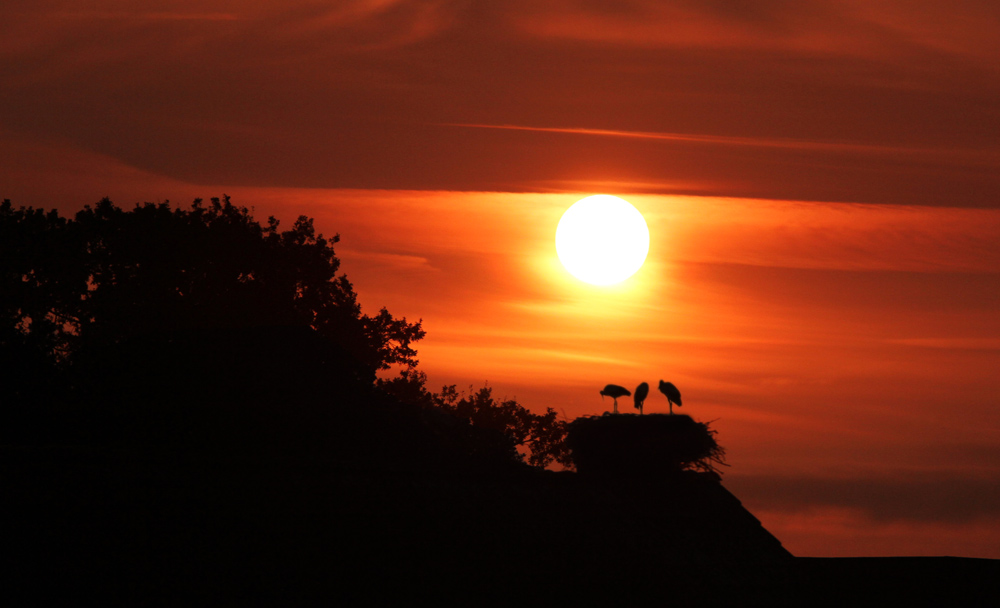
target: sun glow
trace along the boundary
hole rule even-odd
[[[564,213],[556,229],[555,242],[558,257],[568,272],[580,280],[594,285],[605,286],[622,282],[637,272],[645,261],[649,248],[649,232],[645,220],[639,211],[625,200],[611,195],[595,195],[579,200]]]

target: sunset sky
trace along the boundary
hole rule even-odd
[[[729,457],[723,483],[797,556],[946,555],[1000,558],[1000,5],[990,1],[860,0],[684,0],[449,0],[165,0],[130,1],[7,0],[0,10],[0,199],[72,213],[106,195],[121,205],[228,195],[261,218],[309,215],[323,234],[341,234],[337,252],[366,309],[422,320],[429,335],[417,346],[431,385],[489,386],[535,410],[551,407],[571,418],[610,409],[597,393],[606,383],[675,382],[685,398],[682,412],[712,423]],[[592,287],[569,276],[556,258],[553,235],[562,212],[576,200],[600,192],[624,197],[645,215],[651,238],[649,258],[638,274],[616,287]],[[666,411],[667,401],[654,390],[646,412]]]

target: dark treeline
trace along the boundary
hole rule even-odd
[[[536,415],[514,401],[495,399],[488,387],[462,395],[453,386],[431,393],[418,366],[414,344],[426,335],[420,324],[394,317],[384,307],[375,314],[364,313],[333,249],[340,237],[324,238],[304,215],[285,231],[273,216],[262,226],[249,211],[226,198],[182,208],[147,203],[126,211],[106,199],[68,219],[52,211],[14,206],[7,200],[0,207],[0,440],[7,445],[106,445],[163,446],[207,451],[344,457],[398,451],[401,460],[438,449],[440,460],[489,459],[544,467],[554,462],[570,465],[565,443],[566,425],[552,410]]]
[[[0,204],[0,492],[4,605],[410,605],[487,605],[593,603],[704,605],[882,605],[919,599],[940,604],[993,605],[996,564],[928,564],[922,577],[908,564],[797,562],[721,484],[717,469],[724,454],[707,425],[679,415],[609,415],[560,422],[552,409],[538,415],[485,387],[462,394],[453,386],[430,392],[413,347],[425,335],[422,326],[382,310],[363,312],[333,250],[338,238],[324,239],[304,216],[284,231],[273,218],[261,226],[246,209],[215,199],[183,209],[147,203],[125,211],[106,200],[67,219],[54,212]],[[578,473],[543,470],[553,462],[569,465],[572,446]]]

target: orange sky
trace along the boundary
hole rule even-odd
[[[4,3],[0,21],[0,198],[71,212],[108,194],[119,204],[222,195],[288,220],[305,213],[327,234],[341,233],[338,253],[365,306],[424,321],[428,336],[418,347],[432,384],[490,385],[532,408],[553,407],[571,417],[604,411],[597,391],[606,383],[675,382],[684,394],[686,412],[713,423],[732,463],[724,482],[796,555],[962,555],[1000,558],[1000,206],[1000,41],[1000,10],[987,2],[643,2],[563,1],[551,3],[377,0],[336,2],[155,2],[98,1],[83,9],[68,1]],[[651,232],[650,258],[637,276],[614,288],[588,287],[565,274],[555,257],[553,238],[560,213],[574,201],[593,192],[623,195],[645,215]],[[665,409],[655,394],[648,409]]]

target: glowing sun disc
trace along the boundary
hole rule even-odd
[[[558,257],[568,272],[582,281],[599,286],[611,285],[628,279],[642,267],[649,251],[649,233],[647,225],[641,213],[627,201],[611,195],[595,195],[581,199],[565,211],[556,229],[555,242]]]

